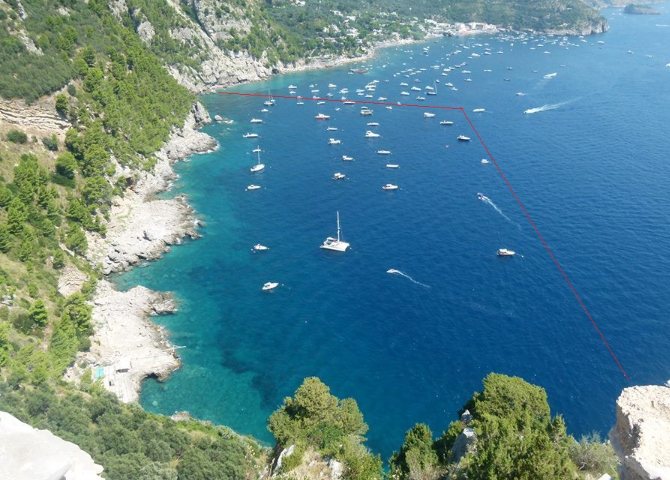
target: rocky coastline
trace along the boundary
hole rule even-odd
[[[159,258],[186,237],[197,238],[198,221],[183,195],[168,199],[155,199],[156,193],[167,190],[177,177],[171,167],[174,162],[196,153],[204,153],[217,149],[217,141],[196,129],[212,121],[203,106],[196,102],[181,128],[175,130],[169,140],[156,155],[157,161],[152,172],[137,172],[117,167],[117,176],[124,176],[132,184],[122,196],[114,199],[105,237],[95,233],[86,234],[89,245],[87,260],[105,275],[128,270],[140,263]],[[90,351],[79,353],[74,364],[66,373],[65,379],[79,382],[86,371],[92,371],[94,379],[100,377],[105,388],[115,394],[123,402],[138,401],[142,380],[150,376],[165,378],[180,365],[179,359],[164,330],[149,319],[150,315],[166,314],[176,311],[176,304],[170,295],[138,286],[126,292],[119,292],[108,280],[101,280],[98,285],[93,301],[92,317],[94,325]],[[83,279],[68,276],[68,281],[61,282],[62,288],[72,292]]]

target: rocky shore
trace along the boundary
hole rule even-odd
[[[182,128],[176,129],[170,139],[156,155],[158,159],[153,172],[143,172],[137,177],[135,172],[117,168],[117,176],[124,176],[133,183],[123,196],[114,199],[105,237],[92,233],[87,234],[89,248],[87,259],[105,275],[128,270],[138,263],[159,258],[186,237],[195,238],[199,236],[196,230],[199,223],[183,196],[167,199],[156,199],[154,194],[166,190],[177,177],[171,167],[172,163],[195,153],[204,153],[217,148],[217,142],[211,137],[196,130],[211,121],[203,106],[196,102]],[[99,283],[93,302],[94,334],[91,339],[92,346],[89,352],[79,354],[74,365],[66,374],[66,378],[78,382],[86,370],[91,369],[95,377],[102,377],[103,385],[123,402],[138,401],[142,380],[149,376],[164,378],[180,366],[178,358],[164,331],[149,319],[149,315],[170,313],[177,309],[171,296],[139,286],[125,292],[118,292],[110,282],[104,280]],[[77,288],[76,283],[83,280],[69,276],[60,286],[69,292]]]

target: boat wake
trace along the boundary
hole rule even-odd
[[[484,202],[488,204],[494,208],[500,215],[508,221],[511,222],[511,219],[504,214],[503,212],[491,199],[484,195],[480,195],[479,198]]]
[[[393,274],[402,276],[406,278],[412,282],[418,285],[422,286],[426,288],[431,288],[430,286],[417,281],[413,279],[413,278],[399,270],[395,269],[391,269],[387,270],[388,275],[389,274]]]
[[[531,108],[524,111],[525,114],[531,114],[557,109],[573,101],[574,100],[569,100],[567,101],[555,104],[547,104],[540,107]]]

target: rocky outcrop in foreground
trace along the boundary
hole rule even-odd
[[[38,479],[69,480],[102,480],[100,474],[104,468],[94,463],[90,455],[82,450],[75,444],[66,441],[54,435],[49,430],[38,430],[20,421],[6,412],[0,412],[0,477],[7,480],[34,480]]]
[[[612,444],[620,460],[619,474],[620,480],[670,480],[670,388],[663,386],[637,386],[624,389],[617,401],[617,424],[611,431],[609,435]]]

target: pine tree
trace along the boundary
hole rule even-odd
[[[42,299],[38,299],[31,307],[29,311],[29,317],[32,321],[34,325],[36,325],[41,328],[45,327],[48,323],[48,312],[45,304]]]
[[[11,233],[7,224],[3,223],[4,224],[0,224],[0,252],[7,253],[11,249],[12,245],[12,238]]]

